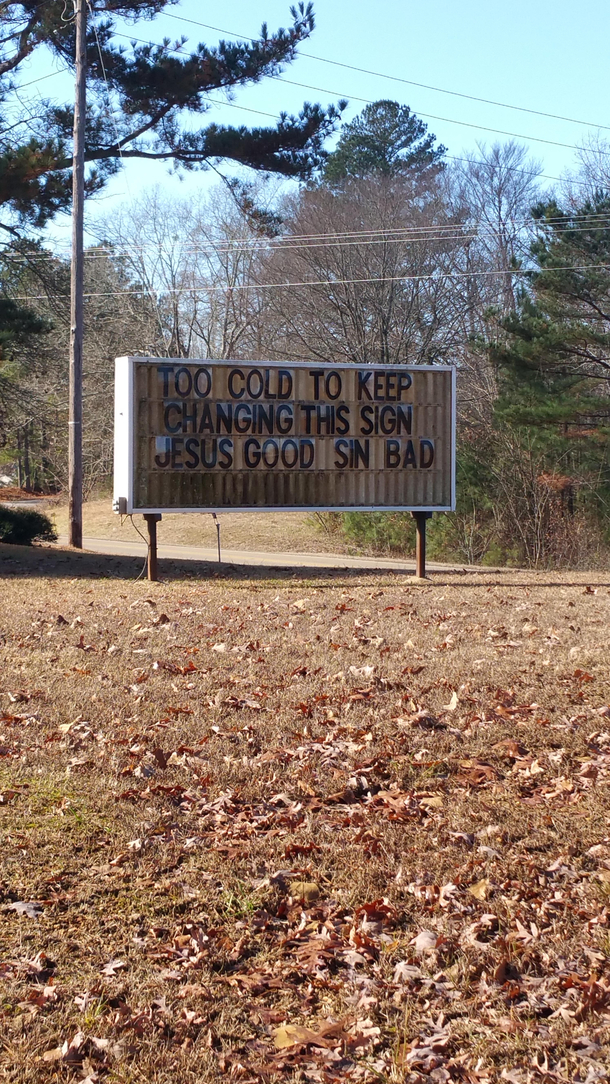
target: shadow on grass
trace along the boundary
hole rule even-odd
[[[43,545],[28,547],[0,543],[0,578],[32,578],[91,579],[117,579],[146,582],[146,563],[142,557],[110,555],[77,551]],[[393,570],[337,567],[281,566],[269,566],[212,562],[188,559],[158,558],[159,581],[192,579],[217,581],[298,579],[311,580],[346,578],[353,579],[363,576],[385,577],[398,575]]]
[[[0,543],[0,578],[114,579],[146,582],[146,564],[142,557],[97,554],[41,545],[27,547]],[[407,587],[414,578],[413,573],[391,569],[368,568],[292,566],[268,566],[179,559],[159,558],[158,563],[159,581],[166,582],[175,580],[228,581],[275,581],[281,580],[328,581],[329,588],[339,580],[399,580]],[[494,586],[505,588],[530,586],[554,588],[561,587],[610,588],[610,582],[601,582],[585,572],[581,573],[582,579],[570,577],[563,580],[543,579],[544,573],[526,570],[481,568],[450,571],[431,570],[428,583],[416,581],[411,584],[423,590],[444,586],[459,585],[489,589]]]

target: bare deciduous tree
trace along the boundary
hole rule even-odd
[[[265,283],[269,285],[265,307],[265,348],[269,356],[303,360],[386,364],[431,362],[452,356],[459,324],[448,276],[459,266],[461,242],[440,190],[434,183],[426,189],[406,178],[379,176],[345,183],[338,189],[319,187],[287,200],[283,208],[285,234],[264,268]]]
[[[163,344],[161,348],[164,355],[174,357],[200,356],[222,358],[250,356],[257,339],[260,302],[253,288],[260,262],[260,244],[266,240],[258,224],[241,207],[231,191],[220,185],[208,195],[195,200],[174,200],[154,189],[123,208],[119,215],[98,225],[98,232],[121,255],[122,263],[154,303]],[[259,196],[269,199],[269,195],[259,185]]]
[[[598,130],[588,133],[579,146],[577,153],[577,168],[566,174],[563,185],[563,190],[567,204],[578,207],[588,198],[593,200],[600,191],[610,191],[610,143]]]
[[[497,338],[499,321],[515,308],[517,294],[524,278],[516,272],[529,265],[529,248],[536,232],[530,210],[540,197],[539,176],[542,168],[541,163],[529,157],[527,149],[511,140],[505,144],[479,145],[477,154],[465,153],[464,160],[445,172],[446,197],[464,228],[464,277],[454,283],[455,304],[462,314],[459,355],[460,407],[463,422],[466,427],[489,425],[498,390],[495,367],[490,363],[487,347],[490,337]]]

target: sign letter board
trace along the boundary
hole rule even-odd
[[[117,358],[115,378],[115,511],[148,513],[311,509],[320,510],[409,510],[449,511],[455,507],[455,370],[449,366],[364,366],[135,358]]]

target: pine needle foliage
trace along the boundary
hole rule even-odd
[[[87,40],[88,101],[86,141],[87,193],[99,192],[127,158],[167,162],[185,170],[203,169],[222,160],[295,178],[307,177],[325,162],[324,140],[334,129],[343,106],[305,104],[297,116],[280,113],[276,126],[251,128],[203,122],[211,107],[210,94],[223,91],[230,101],[238,89],[278,75],[315,28],[311,2],[290,8],[292,24],[271,33],[264,23],[256,41],[221,41],[212,47],[202,42],[189,52],[184,36],[173,43],[167,38],[157,45],[135,41],[124,45],[123,23],[145,22],[148,37],[150,20],[172,6],[171,0],[90,0]],[[71,202],[73,108],[44,98],[20,107],[14,93],[22,66],[38,51],[48,51],[57,66],[74,69],[75,29],[71,7],[62,0],[11,0],[0,5],[0,205],[5,211],[1,225],[12,231],[24,225],[39,228]]]
[[[442,145],[434,146],[436,137],[428,132],[427,125],[410,110],[409,106],[388,100],[381,100],[367,106],[352,122],[344,125],[336,149],[327,160],[323,175],[325,182],[332,184],[351,179],[360,179],[373,176],[426,175],[430,177],[438,172],[446,148]]]

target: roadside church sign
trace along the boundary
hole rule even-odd
[[[127,357],[116,360],[114,500],[115,512],[134,513],[288,510],[374,510],[449,511],[455,507],[455,370],[449,366],[370,366],[158,359]]]

